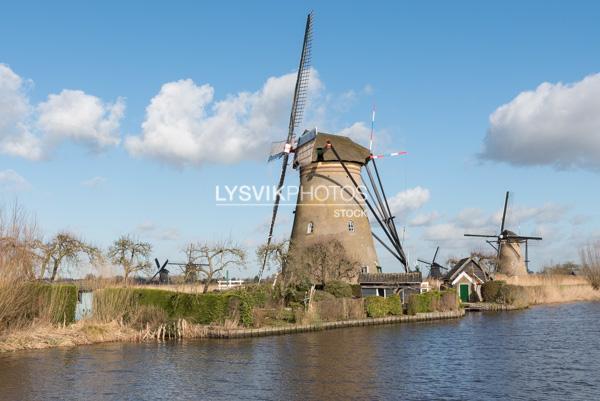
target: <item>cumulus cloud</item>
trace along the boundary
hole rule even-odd
[[[15,171],[11,169],[5,170],[0,170],[0,188],[4,191],[19,191],[26,190],[30,188],[29,182]]]
[[[439,212],[435,212],[425,213],[421,213],[417,214],[414,218],[409,221],[409,225],[414,227],[425,226],[429,226],[433,224],[440,216]]]
[[[96,97],[77,90],[64,90],[58,94],[50,94],[46,100],[37,105],[32,105],[27,92],[27,88],[30,82],[23,79],[4,64],[0,64],[0,153],[36,160],[49,156],[54,148],[62,142],[68,140],[79,142],[95,150],[119,144],[119,125],[124,113],[124,101],[120,98],[113,103],[107,103]]]
[[[198,85],[189,79],[165,83],[146,109],[146,117],[142,125],[142,135],[127,137],[126,148],[133,156],[145,156],[180,165],[199,165],[206,162],[223,163],[234,163],[242,160],[264,158],[270,143],[284,138],[287,134],[287,123],[296,74],[287,74],[282,76],[269,78],[260,90],[253,92],[241,92],[218,101],[214,99],[214,89],[210,84]],[[321,83],[314,70],[311,79],[311,91],[320,91]]]
[[[600,170],[600,92],[600,74],[593,74],[580,81],[569,84],[544,82],[534,90],[522,92],[510,102],[499,107],[490,117],[490,125],[484,141],[484,148],[480,158],[496,161],[501,161],[516,165],[551,165],[557,168],[571,168],[575,167]]]
[[[347,136],[356,142],[360,144],[365,144],[369,142],[371,130],[364,122],[355,122],[354,124],[339,131],[339,134],[342,135]]]
[[[37,126],[44,134],[46,140],[53,143],[68,139],[86,144],[95,148],[100,148],[117,145],[119,141],[119,125],[124,113],[125,106],[123,98],[118,98],[115,103],[104,103],[101,99],[87,94],[79,90],[64,90],[57,94],[50,94],[47,100],[38,105]]]
[[[400,216],[404,216],[420,208],[430,200],[430,193],[428,189],[418,186],[401,192],[400,192],[389,199],[390,208],[393,214]]]

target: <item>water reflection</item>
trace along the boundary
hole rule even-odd
[[[199,399],[299,399],[456,399],[591,400],[600,398],[596,374],[600,369],[600,302],[542,307],[511,313],[470,314],[462,320],[347,329],[285,336],[234,340],[205,340],[156,344],[108,344],[75,348],[19,352],[0,356],[0,399],[12,400]]]

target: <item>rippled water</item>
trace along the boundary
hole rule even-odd
[[[106,344],[75,348],[19,352],[0,356],[0,400],[33,400],[224,399],[298,400],[313,399],[359,399],[540,400],[600,400],[600,302],[538,307],[518,312],[492,313],[472,313],[460,320],[355,328],[273,337],[232,340],[204,340],[155,344]]]

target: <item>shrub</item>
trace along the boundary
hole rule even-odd
[[[340,298],[334,298],[315,303],[315,308],[319,318],[323,321],[334,321],[354,319],[360,319],[365,317],[365,313],[362,299]]]
[[[337,298],[350,298],[353,294],[353,290],[350,284],[340,281],[331,281],[326,283],[324,287],[324,291],[328,292]]]
[[[529,304],[528,300],[529,298],[526,289],[520,286],[512,285],[503,285],[500,290],[498,297],[497,302],[509,305],[520,306],[526,306]]]
[[[168,322],[168,316],[166,312],[161,308],[157,306],[153,306],[143,305],[138,308],[133,314],[131,318],[131,325],[137,329],[141,329],[148,328],[154,330],[159,326]]]
[[[351,287],[352,292],[352,296],[358,298],[362,297],[362,292],[360,284],[352,284]]]
[[[390,315],[402,315],[402,305],[400,299],[398,295],[394,295],[386,298],[380,297],[369,297],[365,298],[365,306],[367,315],[374,318],[383,317]]]
[[[424,313],[433,311],[431,304],[431,297],[427,297],[423,295],[428,294],[428,293],[422,294],[414,294],[410,296],[408,301],[407,308],[407,313],[410,315],[415,315],[418,313]]]
[[[449,289],[441,292],[441,296],[439,300],[438,308],[437,310],[442,312],[449,311],[458,310],[459,306],[459,302],[457,294],[454,289]]]
[[[459,306],[458,299],[454,290],[448,290],[444,291],[431,291],[420,294],[414,294],[409,297],[407,308],[407,314],[414,315],[418,313],[424,313],[438,311],[446,311],[457,310]]]
[[[506,282],[502,281],[488,281],[482,285],[481,291],[482,297],[485,302],[498,302],[501,292],[502,287],[506,285]]]
[[[331,300],[336,298],[336,297],[328,292],[319,290],[315,290],[313,298],[312,300],[317,302],[325,300]]]

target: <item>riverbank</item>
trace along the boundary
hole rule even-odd
[[[11,332],[0,339],[0,353],[30,349],[40,349],[56,347],[68,347],[109,342],[133,342],[152,341],[164,339],[165,329],[161,328],[154,330],[137,330],[120,324],[115,321],[108,323],[97,323],[85,320],[68,326],[60,327],[50,325],[36,326],[23,330]],[[221,326],[194,325],[181,321],[177,322],[176,338],[182,339],[203,338],[214,338],[227,339],[288,334],[336,329],[342,328],[416,322],[462,318],[465,313],[462,308],[456,311],[420,313],[416,315],[405,315],[308,324],[292,324],[275,327],[249,328],[228,328]]]

